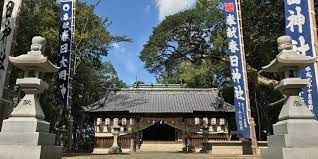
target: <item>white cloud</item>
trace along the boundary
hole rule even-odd
[[[113,43],[112,46],[116,49],[118,49],[120,47],[118,43]]]
[[[179,12],[190,8],[194,6],[196,2],[196,0],[155,0],[157,9],[159,10],[159,20],[161,21],[167,16],[172,15]]]
[[[119,53],[125,53],[126,51],[126,50],[122,45],[117,43],[113,43],[112,46],[116,51],[117,49]]]

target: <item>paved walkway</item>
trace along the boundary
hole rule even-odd
[[[139,152],[131,154],[113,155],[81,155],[69,157],[63,157],[63,159],[260,159],[259,157],[247,156],[241,156],[235,155],[237,156],[224,155],[220,155],[204,154],[196,153],[186,154],[182,153],[162,152]]]

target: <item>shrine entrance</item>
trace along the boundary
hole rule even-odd
[[[177,129],[165,123],[160,122],[156,122],[156,123],[147,128],[142,131],[142,137],[144,141],[176,141],[177,138],[176,137]]]

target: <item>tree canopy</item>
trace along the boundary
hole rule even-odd
[[[93,135],[92,120],[88,120],[81,111],[81,106],[90,104],[100,99],[106,92],[108,88],[119,87],[119,88],[126,87],[126,84],[120,80],[115,69],[109,61],[103,61],[102,58],[106,56],[113,43],[124,42],[129,42],[132,40],[125,36],[114,36],[108,31],[108,27],[112,22],[107,18],[100,18],[94,12],[95,6],[87,4],[83,2],[77,2],[76,19],[76,26],[73,52],[73,58],[76,63],[74,67],[75,74],[73,78],[72,103],[72,114],[74,117],[74,143],[76,149],[83,149],[83,147],[92,142],[92,138],[86,138]],[[59,23],[58,18],[60,6],[58,0],[24,0],[21,12],[18,21],[16,33],[17,37],[15,43],[11,56],[18,56],[29,51],[32,37],[37,36],[43,36],[47,41],[46,51],[44,53],[53,63],[58,64],[57,58],[58,50]],[[60,101],[59,93],[58,80],[57,74],[46,74],[43,79],[50,84],[50,89],[40,96],[40,101],[46,116],[46,120],[51,123],[51,130],[55,133],[64,125],[68,126],[68,113]],[[11,90],[14,90],[16,78],[23,77],[22,71],[13,67],[11,72],[10,81]],[[10,96],[5,98],[17,100],[18,96],[22,96],[21,91],[10,92]],[[1,10],[3,6],[3,0],[0,3]]]
[[[170,83],[178,83],[182,82],[191,87],[219,87],[226,101],[232,103],[233,101],[233,92],[232,83],[227,79],[231,78],[229,63],[229,59],[227,51],[225,21],[222,1],[218,0],[198,0],[196,7],[167,17],[158,26],[154,28],[153,32],[140,54],[140,58],[144,63],[146,69],[150,72],[155,74],[159,82]],[[259,117],[258,121],[262,120],[258,128],[261,129],[271,131],[271,123],[277,119],[278,109],[268,106],[268,104],[277,100],[281,97],[278,92],[268,93],[273,91],[273,84],[277,83],[276,78],[273,74],[265,74],[260,72],[262,66],[267,65],[278,53],[277,49],[276,38],[284,34],[284,11],[283,0],[244,0],[242,4],[242,19],[245,51],[247,64],[248,77],[252,111],[255,118]],[[272,112],[270,116],[268,112]]]

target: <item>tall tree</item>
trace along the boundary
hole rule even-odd
[[[107,28],[110,24],[110,20],[98,17],[94,12],[94,6],[78,1],[76,13],[76,29],[75,44],[73,52],[76,56],[77,64],[77,72],[74,78],[73,97],[72,111],[74,112],[76,129],[74,129],[74,133],[81,133],[77,136],[90,136],[81,134],[92,132],[81,131],[77,129],[84,128],[77,125],[83,125],[81,119],[83,114],[80,110],[82,105],[85,105],[92,100],[97,99],[102,97],[103,91],[106,92],[106,90],[98,89],[100,86],[111,87],[125,87],[124,83],[118,79],[116,72],[110,63],[103,63],[102,58],[106,56],[113,42],[132,41],[125,36],[114,36],[109,32]],[[19,22],[19,28],[17,31],[17,39],[14,54],[11,56],[17,56],[26,53],[30,48],[32,37],[40,35],[47,39],[47,44],[45,53],[53,63],[58,64],[57,58],[59,22],[58,18],[60,6],[58,1],[54,0],[24,0]],[[51,123],[51,131],[55,131],[64,125],[68,125],[67,118],[67,112],[60,102],[59,95],[58,79],[57,74],[48,74],[44,76],[44,80],[49,83],[50,87],[41,97],[40,101],[46,116],[46,120]],[[15,79],[19,77],[23,77],[23,73],[19,70],[13,67],[10,84],[12,91],[15,85]],[[86,130],[90,130],[92,123],[86,123]],[[19,95],[19,93],[13,93],[11,99]],[[82,143],[76,143],[80,149]],[[88,95],[83,93],[83,90],[87,90]],[[82,82],[80,79],[86,79]]]
[[[140,57],[148,71],[155,74],[160,81],[175,79],[176,82],[183,81],[192,87],[215,87],[224,88],[223,92],[225,99],[229,102],[233,101],[233,94],[228,92],[230,92],[232,85],[225,79],[230,78],[229,59],[227,52],[225,21],[221,0],[198,0],[196,7],[167,17],[158,26],[154,28],[153,32],[141,53]],[[266,65],[276,56],[277,52],[276,38],[284,34],[283,0],[244,0],[242,7],[242,11],[245,49],[247,64],[248,76],[252,110],[255,117],[264,118],[262,129],[266,129],[270,131],[272,120],[276,119],[277,111],[269,107],[258,108],[259,105],[268,105],[268,103],[278,100],[280,96],[277,92],[270,94],[264,94],[264,92],[272,92],[273,84],[277,83],[275,75],[266,74],[259,72],[262,66]],[[268,112],[273,110],[275,112],[273,116],[267,116]]]

